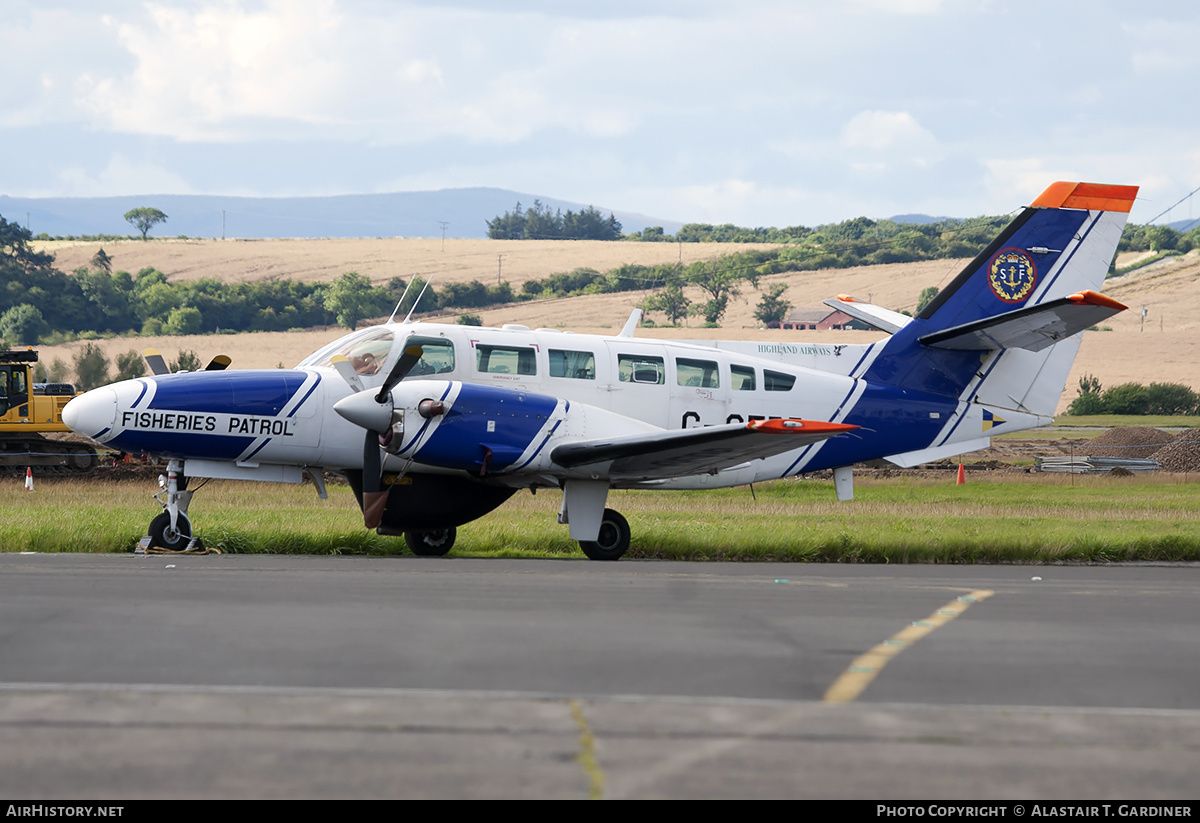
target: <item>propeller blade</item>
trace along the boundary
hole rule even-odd
[[[353,365],[350,360],[343,355],[334,355],[331,359],[332,364],[339,374],[351,388],[356,393],[363,391],[364,387],[358,374],[354,369]]]
[[[388,493],[382,490],[382,464],[378,436],[369,429],[364,435],[362,505],[365,527],[369,529],[377,528],[381,524],[383,512],[387,501]]]
[[[154,375],[160,375],[169,374],[170,370],[160,352],[154,348],[146,348],[143,353],[144,360]]]
[[[214,357],[205,368],[206,371],[221,371],[226,369],[232,362],[229,356],[221,354]]]
[[[423,349],[419,346],[410,346],[404,350],[403,354],[398,359],[375,397],[376,403],[383,403],[397,383],[403,380],[420,359],[423,354]]]

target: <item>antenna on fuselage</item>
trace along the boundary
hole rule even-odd
[[[395,308],[388,320],[388,324],[392,323],[411,287],[412,282],[411,278],[404,290],[401,297],[397,303]]]
[[[402,322],[406,324],[410,322],[411,315],[419,304],[421,299],[426,291],[432,283],[432,279],[431,279],[425,283],[425,284],[405,318]]]
[[[642,315],[642,310],[639,308],[635,308],[626,322],[622,330],[617,337],[633,337]]]

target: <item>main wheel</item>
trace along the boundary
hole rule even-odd
[[[456,538],[456,528],[451,526],[443,529],[425,530],[409,530],[404,533],[405,540],[409,548],[415,555],[423,557],[433,557],[444,556],[452,547]]]
[[[625,518],[615,510],[605,508],[598,536],[596,541],[579,541],[580,548],[590,560],[615,561],[624,555],[629,548],[631,536],[630,528]]]
[[[176,528],[172,529],[170,525],[170,515],[164,510],[151,522],[148,532],[151,539],[151,544],[172,551],[182,551],[186,549],[192,538],[192,534],[190,522],[182,512],[178,515]]]

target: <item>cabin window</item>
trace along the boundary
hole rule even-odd
[[[764,369],[764,387],[766,391],[791,391],[796,380],[795,376]]]
[[[451,372],[455,369],[455,357],[454,346],[450,341],[440,338],[412,336],[406,342],[405,347],[420,346],[423,350],[423,354],[410,374],[415,375],[424,375],[441,374]]]
[[[663,358],[649,355],[618,354],[618,375],[621,382],[665,385],[665,362]]]
[[[592,352],[548,349],[549,373],[551,377],[596,380],[595,357]]]
[[[755,368],[738,365],[731,365],[731,383],[733,390],[755,391],[756,387]]]
[[[476,343],[477,363],[478,371],[482,373],[503,374],[536,375],[536,354],[534,349],[529,347],[497,346]]]
[[[718,364],[714,361],[701,360],[682,358],[676,358],[677,384],[681,386],[704,388],[719,388]]]

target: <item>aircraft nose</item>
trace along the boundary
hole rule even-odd
[[[89,437],[97,437],[112,428],[116,418],[117,402],[116,392],[107,386],[87,392],[69,401],[63,409],[62,415],[63,421],[69,428],[79,434]]]

